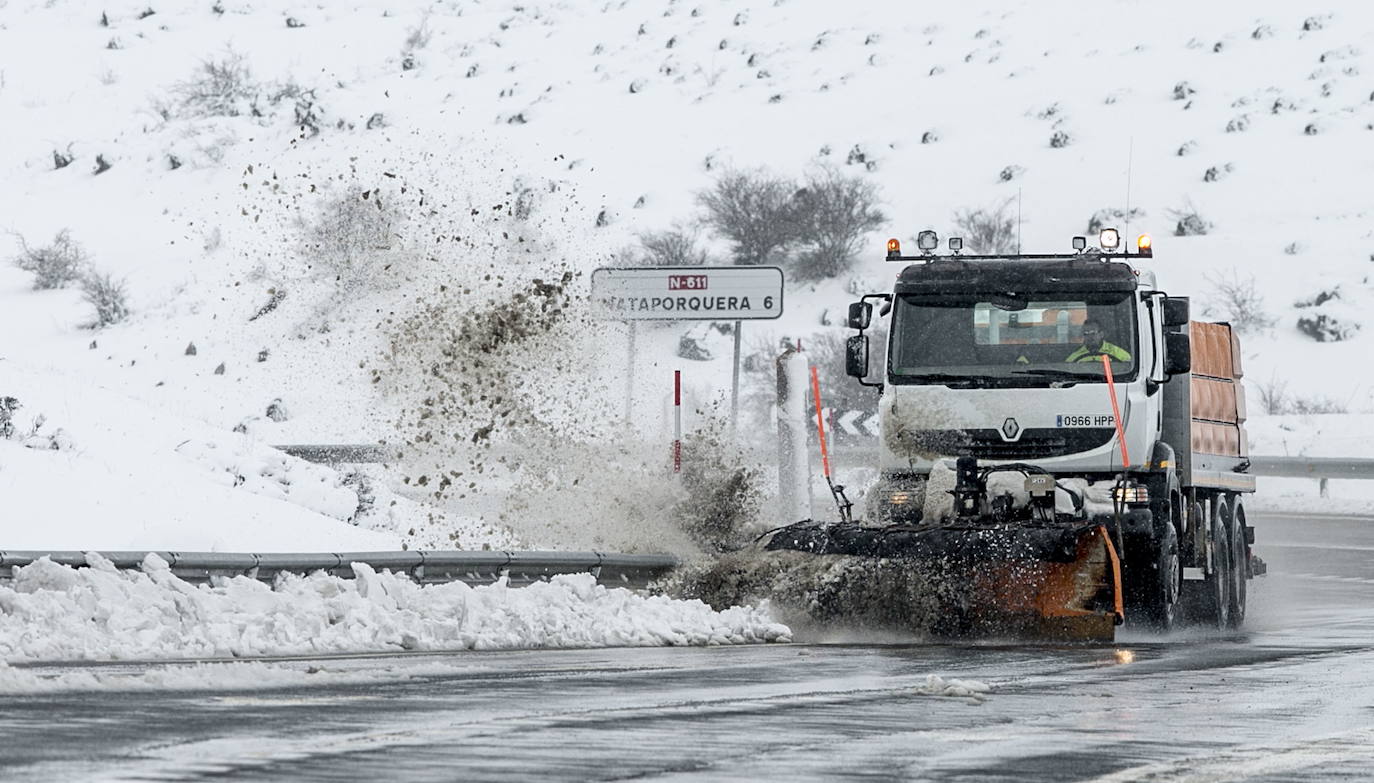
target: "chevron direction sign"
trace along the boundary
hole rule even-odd
[[[875,437],[879,435],[879,418],[876,412],[861,410],[845,410],[825,409],[826,416],[829,426],[836,438],[855,439]]]

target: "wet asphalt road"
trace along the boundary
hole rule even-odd
[[[0,694],[0,780],[584,780],[1041,780],[1262,781],[1374,779],[1374,519],[1251,515],[1270,574],[1252,582],[1247,628],[1233,636],[1187,631],[1165,638],[1126,633],[1115,644],[1089,647],[925,645],[855,638],[748,648],[551,651],[368,657],[280,663],[277,667],[320,670],[298,686],[263,690],[186,689],[80,690],[28,695]],[[929,675],[982,680],[994,686],[985,702],[920,693]],[[165,665],[101,667],[101,677],[137,684],[167,673]],[[68,668],[38,667],[41,674],[71,674]]]

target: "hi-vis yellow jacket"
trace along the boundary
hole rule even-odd
[[[1085,346],[1081,346],[1067,357],[1065,362],[1101,362],[1100,357],[1105,354],[1114,361],[1129,362],[1132,358],[1130,353],[1121,347],[1104,340],[1098,351],[1091,351]]]

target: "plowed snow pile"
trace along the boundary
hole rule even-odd
[[[474,588],[462,583],[420,587],[404,577],[354,563],[355,580],[328,576],[284,577],[272,587],[245,577],[220,580],[209,586],[196,586],[173,576],[164,560],[150,553],[140,572],[118,571],[106,559],[91,553],[88,568],[74,569],[43,559],[16,571],[12,582],[0,585],[0,661],[72,659],[150,659],[176,657],[230,657],[431,650],[735,644],[791,640],[789,629],[771,619],[766,607],[714,611],[701,601],[679,601],[599,586],[591,575],[569,575],[518,589],[508,588],[504,581]]]

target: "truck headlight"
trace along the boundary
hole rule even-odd
[[[890,493],[888,499],[888,503],[893,506],[908,508],[918,501],[917,493],[905,490],[898,490]]]
[[[1150,501],[1148,489],[1145,485],[1137,484],[1127,484],[1129,485],[1113,487],[1113,497],[1114,501],[1135,507],[1148,505]]]

